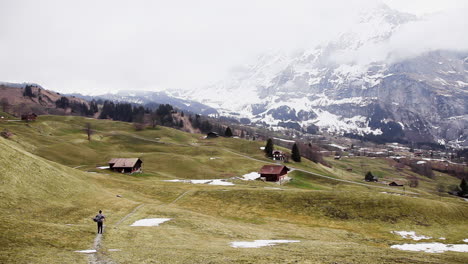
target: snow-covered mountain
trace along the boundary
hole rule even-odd
[[[325,45],[293,53],[275,52],[260,56],[255,64],[238,69],[226,79],[208,87],[185,91],[173,95],[197,101],[215,108],[225,115],[236,114],[250,119],[255,123],[263,123],[274,128],[287,127],[312,133],[318,130],[341,134],[349,134],[384,138],[388,140],[405,139],[409,141],[447,143],[468,146],[468,52],[459,52],[442,50],[423,53],[417,56],[401,60],[395,60],[388,56],[375,56],[372,51],[386,43],[401,27],[418,19],[413,15],[392,10],[384,5],[362,15],[360,21],[337,39]]]

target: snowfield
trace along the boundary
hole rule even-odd
[[[243,175],[241,179],[248,181],[253,180],[255,180],[259,178],[260,176],[260,174],[256,172],[253,172]]]
[[[464,244],[446,244],[440,243],[434,242],[436,243],[426,243],[410,244],[394,245],[390,247],[392,248],[401,250],[412,251],[423,251],[429,253],[442,253],[447,251],[462,252],[468,252],[468,245]]]
[[[88,254],[95,253],[98,251],[94,250],[81,250],[77,251],[73,251],[79,253],[83,253]]]
[[[135,221],[131,226],[158,226],[163,223],[168,221],[172,219],[170,218],[151,218],[149,219],[143,219]]]
[[[416,241],[418,241],[424,239],[430,239],[433,237],[430,237],[422,235],[418,235],[414,232],[416,231],[392,231],[391,233],[399,235],[404,238],[407,239],[412,239]]]
[[[234,183],[226,181],[227,180],[221,179],[209,179],[191,180],[185,180],[176,179],[172,180],[163,180],[166,182],[178,182],[196,184],[204,184],[215,185],[230,186],[235,185]]]
[[[233,242],[231,242],[231,247],[236,248],[257,248],[276,245],[282,243],[297,243],[301,241],[295,240],[256,240],[252,242],[245,241]]]

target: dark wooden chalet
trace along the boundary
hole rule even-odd
[[[207,139],[211,138],[215,138],[219,137],[219,134],[215,132],[208,132],[206,137]]]
[[[272,152],[273,160],[285,161],[286,159],[286,155],[283,151],[279,150],[275,150]]]
[[[401,182],[391,181],[393,182],[389,183],[389,186],[401,186],[399,187],[404,186]]]
[[[271,181],[276,182],[281,180],[287,173],[290,169],[283,165],[264,165],[259,172],[260,176],[264,178],[265,178],[266,181]]]
[[[108,162],[109,164],[109,168],[112,170],[117,172],[126,173],[141,172],[141,170],[142,160],[138,158],[113,158]]]
[[[34,113],[30,114],[25,114],[21,115],[21,120],[28,121],[35,121],[38,116]]]

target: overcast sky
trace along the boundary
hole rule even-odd
[[[233,0],[229,1],[213,0],[184,1],[102,0],[97,1],[31,0],[0,0],[0,81],[15,82],[36,82],[48,89],[64,92],[76,92],[96,94],[125,89],[154,90],[193,87],[200,87],[222,78],[230,68],[250,61],[262,52],[274,50],[289,50],[312,47],[335,37],[356,20],[358,13],[374,5],[378,1],[364,0],[326,0],[322,1],[308,0],[275,1],[271,0]],[[383,0],[392,8],[422,16],[430,13],[432,18],[398,35],[391,45],[400,47],[402,56],[437,47],[458,49],[468,47],[465,16],[468,10],[466,0]],[[389,47],[377,47],[382,50]]]

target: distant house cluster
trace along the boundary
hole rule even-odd
[[[142,160],[138,158],[112,158],[108,163],[111,170],[122,173],[130,173],[141,172],[142,170]]]
[[[280,150],[274,150],[272,153],[272,159],[278,161],[288,161],[288,155],[284,152]]]

